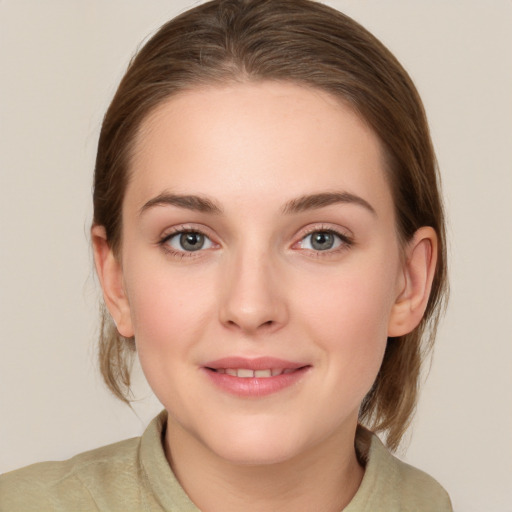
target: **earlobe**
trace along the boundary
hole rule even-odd
[[[412,331],[420,322],[427,306],[437,261],[437,235],[434,229],[430,227],[423,227],[418,229],[406,247],[403,274],[402,287],[392,308],[388,326],[388,337],[395,337],[404,335]]]
[[[95,225],[91,229],[91,234],[96,271],[102,288],[105,304],[111,315],[120,335],[128,338],[134,335],[131,319],[129,303],[124,288],[122,267],[108,243],[104,226]]]

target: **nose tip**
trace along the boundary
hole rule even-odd
[[[223,281],[223,298],[220,309],[220,319],[224,326],[232,330],[239,330],[247,334],[253,334],[259,332],[270,332],[278,329],[286,322],[287,314],[287,307],[274,270],[268,262],[262,258],[252,258],[252,261],[245,261],[231,267]]]
[[[272,319],[262,320],[262,315],[256,311],[239,311],[238,312],[230,311],[227,316],[228,320],[223,323],[231,329],[238,329],[246,333],[253,333],[261,331],[270,331],[278,325],[277,321]]]

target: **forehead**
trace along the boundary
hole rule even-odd
[[[131,178],[127,193],[140,204],[165,190],[181,193],[202,193],[221,198],[228,192],[243,200],[273,198],[280,201],[316,191],[339,190],[365,195],[374,202],[389,200],[390,195],[385,175],[381,144],[374,132],[347,104],[323,91],[288,83],[264,82],[199,88],[177,94],[158,106],[143,122],[136,137],[131,168]]]

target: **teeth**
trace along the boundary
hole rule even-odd
[[[241,369],[231,369],[228,368],[224,369],[217,369],[216,371],[219,373],[237,377],[242,378],[267,378],[283,374],[287,374],[291,373],[295,371],[295,369],[265,369],[261,370]]]
[[[267,370],[257,370],[254,372],[254,376],[257,377],[262,377],[266,378],[267,377],[271,377],[271,370],[269,369]]]

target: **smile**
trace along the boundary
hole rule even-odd
[[[294,369],[268,369],[254,370],[242,368],[239,369],[225,368],[211,369],[211,370],[221,374],[226,374],[234,377],[245,378],[268,378],[278,376],[282,374],[288,374],[297,371]]]
[[[209,381],[215,388],[223,392],[241,398],[259,398],[274,394],[295,386],[301,382],[312,366],[307,364],[268,357],[263,357],[254,359],[237,357],[229,357],[206,363],[202,369],[207,376]]]

